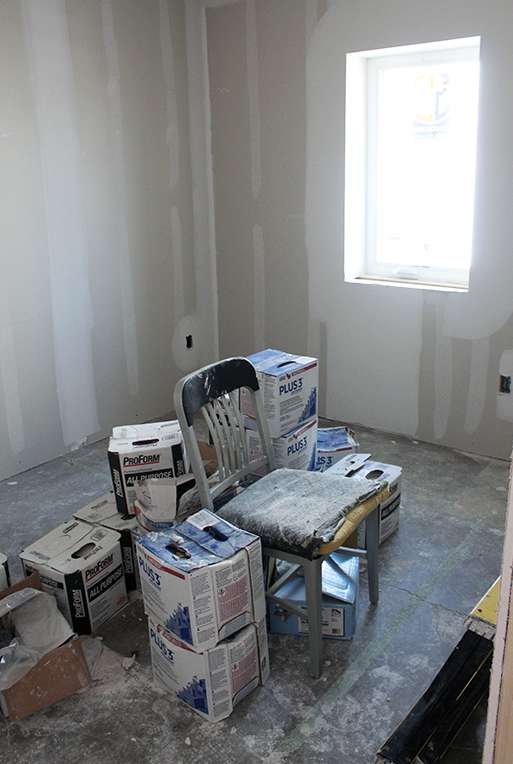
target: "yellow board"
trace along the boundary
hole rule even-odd
[[[349,538],[363,521],[382,503],[387,499],[390,494],[389,488],[386,488],[381,491],[370,498],[359,504],[347,514],[343,523],[336,533],[333,540],[320,547],[319,552],[320,555],[330,554],[341,546],[345,545]]]
[[[476,618],[486,622],[494,626],[497,624],[497,616],[499,599],[501,578],[499,577],[470,613],[471,618]]]

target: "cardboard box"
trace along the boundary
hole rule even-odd
[[[401,489],[401,481],[402,469],[398,466],[368,460],[369,455],[359,455],[362,459],[356,459],[349,455],[330,468],[330,473],[370,480],[382,480],[386,482],[390,491],[388,498],[381,505],[379,511],[380,520],[379,527],[379,538],[380,544],[398,529],[400,517]],[[358,530],[358,546],[365,546],[365,528],[363,523]],[[363,457],[368,457],[364,461]]]
[[[135,538],[143,532],[135,517],[124,517],[119,514],[113,492],[111,491],[86,505],[74,513],[74,518],[94,526],[101,526],[117,532],[120,536],[121,553],[127,591],[140,590],[140,582],[135,543]]]
[[[63,524],[23,550],[20,556],[26,576],[35,571],[39,574],[43,590],[55,595],[60,609],[77,634],[90,634],[116,612],[128,601],[122,562],[119,533],[103,527],[93,527],[76,519]]]
[[[344,640],[351,639],[354,634],[357,620],[359,577],[359,558],[336,552],[322,563],[322,632],[324,638]],[[309,626],[308,621],[282,607],[277,602],[270,602],[270,629],[272,633],[299,635],[308,634]],[[306,607],[306,598],[304,576],[296,574],[285,582],[274,594],[289,601],[297,607]]]
[[[0,712],[11,721],[18,721],[65,698],[90,685],[91,679],[80,641],[73,638],[64,644],[50,651],[39,660],[35,666],[12,686],[0,692]],[[0,601],[12,594],[25,588],[40,589],[41,584],[37,573],[6,589],[0,591]]]
[[[206,510],[202,510],[167,532],[147,534],[137,540],[137,545],[142,589],[146,612],[182,641],[198,650],[208,649],[250,623],[259,621],[266,616],[265,599],[260,538],[243,531]]]
[[[355,440],[355,433],[346,427],[335,427],[331,428],[319,428],[317,435],[317,454],[316,471],[324,471],[339,461],[345,456],[352,453],[356,453],[359,447],[359,443]]]
[[[248,360],[255,366],[262,393],[264,410],[271,438],[277,438],[290,432],[317,415],[318,365],[316,358],[297,356],[277,350],[269,349],[248,356]],[[243,388],[240,401],[242,415],[254,418],[255,414],[249,394]]]
[[[123,515],[134,514],[133,504],[136,498],[136,486],[143,481],[168,481],[168,485],[189,472],[189,467],[183,443],[182,434],[177,420],[150,424],[132,425],[114,428],[109,442],[108,457],[118,511]],[[169,512],[175,511],[175,495],[169,494]],[[190,473],[190,479],[194,478]]]
[[[6,555],[0,552],[0,591],[10,586],[10,577],[8,563],[8,559]]]
[[[283,468],[307,470],[314,471],[317,457],[317,419],[315,418],[288,434],[280,437],[271,439],[276,468]],[[251,458],[255,458],[262,454],[261,443],[259,433],[253,428],[254,422],[250,429],[246,429],[247,442]]]
[[[250,624],[230,637],[204,652],[196,652],[179,640],[165,628],[149,618],[149,632],[153,673],[156,683],[173,693],[199,714],[210,721],[219,721],[229,716],[236,705],[260,684],[264,683],[268,670],[267,638],[264,645],[259,642],[256,624]],[[264,633],[265,629],[265,619],[263,619]]]
[[[181,477],[164,479],[146,479],[136,483],[136,498],[133,504],[134,513],[142,526],[148,530],[156,530],[163,525],[172,523],[181,511],[189,493],[195,489],[196,482],[194,477],[189,473]]]

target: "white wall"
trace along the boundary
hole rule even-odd
[[[0,4],[0,174],[2,257],[0,293],[0,477],[26,469],[108,432],[112,425],[158,417],[171,409],[174,383],[186,371],[211,360],[216,354],[216,319],[212,285],[214,277],[208,244],[202,236],[209,210],[195,202],[198,187],[191,167],[189,86],[187,68],[187,28],[185,0],[6,0]],[[193,332],[194,350],[186,352],[184,334]]]
[[[507,457],[511,449],[513,401],[506,397],[497,400],[499,366],[513,366],[513,218],[511,214],[513,150],[510,127],[513,122],[513,5],[505,2],[396,0],[385,3],[368,0],[242,0],[226,4],[206,1],[206,30],[212,129],[212,151],[219,294],[220,348],[223,355],[249,351],[266,344],[321,357],[323,414],[480,453]],[[474,259],[468,295],[343,282],[344,143],[345,57],[347,52],[474,35],[482,35],[482,63]]]

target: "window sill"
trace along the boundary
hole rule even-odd
[[[346,277],[345,280],[348,283],[355,283],[369,285],[376,285],[392,287],[396,287],[410,289],[416,289],[445,292],[458,293],[464,294],[469,292],[469,287],[455,284],[449,284],[424,282],[416,280],[384,278],[386,277],[366,276],[363,275],[355,277]]]

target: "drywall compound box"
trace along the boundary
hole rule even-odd
[[[77,634],[90,634],[128,601],[121,554],[119,533],[103,527],[94,527],[77,519],[63,524],[23,550],[20,555],[25,574],[30,575],[33,571],[39,574],[43,590],[55,595],[60,609]]]
[[[331,428],[319,428],[317,436],[317,454],[316,471],[324,471],[339,461],[346,455],[357,452],[359,445],[355,438],[355,433],[346,427],[335,427]]]
[[[338,552],[333,554],[322,563],[322,637],[343,640],[352,638],[356,629],[358,601],[359,575],[359,558]],[[270,628],[273,633],[300,635],[308,634],[309,628],[308,621],[282,607],[279,603],[273,601],[270,605]],[[306,608],[306,597],[304,576],[296,574],[289,579],[275,592],[276,596],[283,598],[296,607]]]
[[[317,456],[317,419],[311,419],[310,421],[289,433],[278,438],[272,438],[271,442],[275,461],[275,467],[315,471]],[[250,428],[246,430],[247,440],[250,458],[255,458],[262,453],[261,443],[259,433],[254,428],[256,424],[247,418],[245,422],[250,424]]]
[[[178,640],[175,636],[149,617],[149,633],[153,674],[156,682],[185,702],[196,712],[210,721],[219,721],[230,715],[236,705],[260,684],[264,683],[268,669],[267,637],[263,646],[259,641],[257,625],[251,624],[204,652],[197,652]],[[265,617],[263,623],[265,633]]]
[[[402,469],[398,466],[367,460],[355,462],[356,457],[348,455],[330,468],[330,473],[345,476],[371,480],[381,480],[387,483],[390,494],[380,506],[379,513],[379,542],[381,543],[397,530],[400,518],[401,486]],[[364,524],[361,524],[358,530],[358,546],[364,546],[365,538],[365,531]]]
[[[119,533],[122,558],[126,584],[128,591],[140,589],[140,584],[135,543],[135,539],[142,531],[135,517],[124,517],[119,514],[113,492],[110,492],[89,503],[73,514],[74,518],[94,526],[103,526]]]
[[[147,534],[136,540],[142,589],[146,612],[180,640],[198,650],[205,650],[252,622],[258,622],[265,617],[265,599],[260,538],[239,529],[206,510],[202,510],[165,532]]]
[[[248,356],[248,359],[255,367],[262,392],[264,410],[271,438],[277,438],[292,431],[305,422],[317,415],[318,365],[316,358],[298,356],[272,349],[268,349]],[[255,414],[252,407],[250,395],[243,389],[241,393],[241,410],[244,415],[254,418]]]
[[[177,421],[150,424],[132,425],[114,428],[109,443],[108,457],[118,511],[123,515],[134,514],[133,504],[136,498],[136,486],[143,481],[174,481],[189,472],[181,431]],[[172,510],[173,495],[169,495],[170,511]]]

